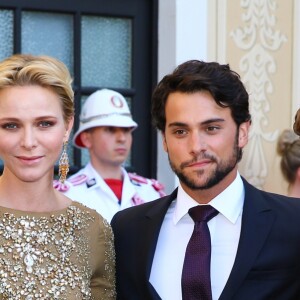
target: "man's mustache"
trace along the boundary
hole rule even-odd
[[[207,153],[203,153],[196,155],[194,158],[189,161],[184,162],[180,164],[180,168],[183,169],[191,165],[199,162],[204,159],[208,159],[212,161],[213,162],[217,162],[217,160],[215,156],[211,154]]]

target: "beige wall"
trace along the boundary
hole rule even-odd
[[[218,61],[227,63],[241,75],[250,95],[250,107],[253,121],[250,141],[244,152],[244,156],[239,168],[241,173],[249,181],[259,188],[270,191],[285,194],[287,186],[283,179],[279,166],[280,159],[276,153],[276,144],[278,136],[283,129],[291,127],[295,110],[293,103],[298,102],[293,97],[293,60],[294,40],[293,31],[295,26],[293,16],[294,0],[277,0],[269,1],[254,0],[250,1],[234,0],[216,0],[211,3],[210,13],[217,24],[210,34],[211,49],[216,48],[214,52]]]

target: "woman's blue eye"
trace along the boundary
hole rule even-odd
[[[9,123],[2,125],[2,128],[7,129],[13,129],[17,128],[17,125],[14,123]]]
[[[53,125],[53,122],[45,121],[41,121],[39,124],[39,126],[44,127],[49,127]]]

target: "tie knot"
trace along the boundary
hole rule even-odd
[[[203,221],[207,222],[214,217],[219,213],[216,209],[209,205],[199,205],[189,209],[189,214],[194,221],[194,222],[198,222]]]

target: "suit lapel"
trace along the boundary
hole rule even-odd
[[[146,212],[143,225],[140,229],[143,234],[145,238],[142,244],[141,249],[139,263],[139,272],[138,276],[142,277],[146,275],[145,282],[147,282],[147,294],[151,295],[150,299],[161,299],[158,295],[153,287],[149,281],[150,277],[151,269],[156,247],[158,238],[160,231],[161,226],[167,211],[172,201],[176,199],[177,195],[177,188],[170,195],[163,198],[157,201],[156,205],[152,207]],[[148,299],[147,297],[144,299]]]
[[[245,192],[245,198],[243,210],[241,233],[236,258],[231,273],[219,300],[232,299],[234,294],[246,277],[264,243],[268,234],[271,229],[275,216],[262,196],[260,191],[250,185],[244,180]]]
[[[236,291],[245,279],[265,241],[268,234],[272,227],[275,216],[271,209],[265,201],[260,191],[250,185],[244,180],[245,192],[245,198],[243,210],[241,233],[236,258],[231,273],[219,300],[223,300],[232,299]],[[145,214],[143,226],[140,229],[145,239],[140,250],[139,269],[137,276],[146,277],[144,282],[147,282],[145,299],[157,300],[161,299],[149,281],[153,259],[161,226],[167,211],[172,201],[176,199],[177,195],[177,188],[173,193],[159,200],[157,204],[149,209]]]

